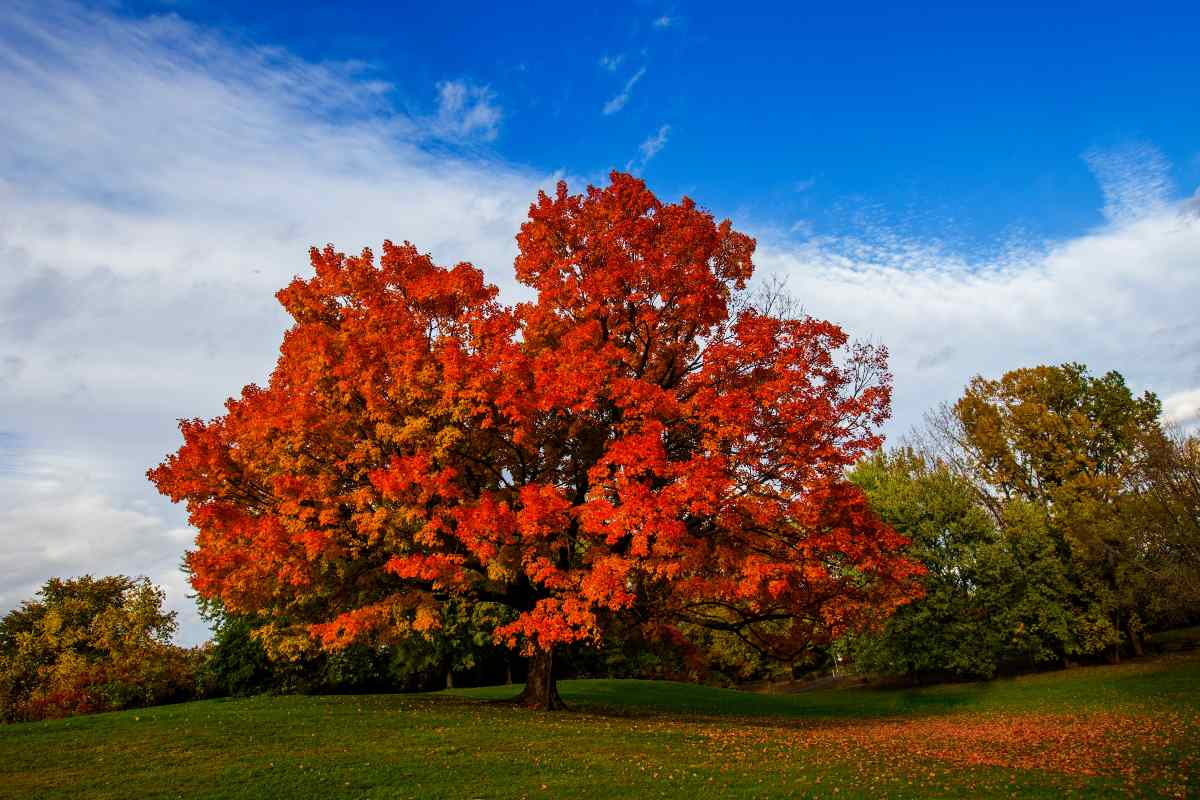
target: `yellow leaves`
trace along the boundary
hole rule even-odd
[[[499,583],[507,583],[516,577],[516,570],[504,563],[499,559],[488,561],[486,567],[486,574],[489,580]]]
[[[272,659],[289,662],[295,662],[313,651],[313,643],[307,630],[287,627],[274,621],[270,621],[253,629],[251,635],[257,640]]]
[[[443,458],[460,442],[465,438],[462,431],[456,428],[447,427],[439,430],[434,438],[432,451],[436,457]]]
[[[439,629],[442,627],[440,611],[436,608],[427,605],[423,605],[417,608],[414,619],[411,624],[412,630],[424,633]]]

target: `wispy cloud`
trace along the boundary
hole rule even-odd
[[[653,20],[652,25],[658,29],[665,29],[670,27],[674,24],[675,19],[667,15],[663,15]]]
[[[602,110],[604,115],[610,115],[618,112],[623,109],[629,100],[633,89],[646,73],[646,68],[642,67],[632,76],[628,79],[620,93],[608,101],[604,106]]]
[[[350,252],[390,237],[411,240],[445,263],[468,259],[486,268],[509,297],[521,296],[512,281],[513,235],[537,190],[553,179],[466,154],[425,151],[431,139],[487,138],[500,120],[487,90],[454,80],[439,87],[437,113],[406,115],[390,105],[391,89],[358,65],[314,65],[278,49],[249,47],[172,16],[136,19],[71,4],[14,0],[0,17],[0,107],[22,112],[0,115],[0,381],[0,419],[21,445],[6,448],[0,493],[0,607],[26,599],[47,577],[80,573],[144,573],[167,586],[169,605],[185,613],[181,639],[195,643],[205,635],[177,568],[188,535],[183,513],[155,493],[143,473],[179,443],[175,419],[220,414],[224,398],[269,375],[287,319],[271,295],[294,275],[307,272],[307,247],[331,241]]]
[[[1084,159],[1100,185],[1105,201],[1103,212],[1110,221],[1120,222],[1159,212],[1165,207],[1173,191],[1169,163],[1158,149],[1146,143],[1138,143],[1114,149],[1093,149],[1084,154]]]
[[[1194,299],[1200,295],[1200,217],[1180,212],[1187,201],[1166,196],[1162,187],[1163,161],[1152,149],[1140,161],[1123,150],[1116,170],[1099,169],[1106,203],[1120,208],[1102,228],[1056,242],[1026,242],[992,253],[964,253],[937,241],[913,239],[878,229],[871,237],[813,237],[799,244],[784,236],[759,235],[758,274],[781,276],[809,313],[834,320],[856,336],[871,337],[889,345],[895,381],[893,433],[904,433],[930,406],[957,397],[973,374],[996,376],[1019,366],[1080,361],[1099,372],[1116,369],[1138,390],[1149,388],[1163,397],[1165,415],[1178,421],[1200,412],[1200,324],[1195,322]],[[1094,163],[1116,164],[1108,154],[1089,154]]]
[[[814,227],[812,221],[801,219],[793,222],[788,229],[788,233],[794,235],[804,237],[811,237],[814,233]]]
[[[618,54],[610,56],[606,54],[600,58],[599,65],[604,69],[610,72],[615,72],[625,60],[626,56],[623,54]]]
[[[435,129],[443,136],[466,138],[477,137],[485,141],[492,141],[497,137],[503,113],[501,108],[495,104],[495,94],[489,87],[474,85],[461,80],[440,82],[437,86],[438,94],[438,107]]]
[[[654,158],[667,144],[671,126],[664,124],[653,134],[642,142],[639,146],[640,158],[632,159],[626,163],[626,170],[631,172],[644,168],[648,162]]]
[[[670,126],[663,124],[654,135],[648,138],[640,144],[639,148],[641,152],[643,164],[655,157],[663,148],[667,143]]]

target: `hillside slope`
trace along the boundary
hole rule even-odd
[[[546,714],[518,709],[496,701],[516,693],[512,686],[423,695],[279,697],[211,701],[0,728],[0,798],[272,798],[507,798],[868,796],[872,797],[1047,796],[1190,796],[1200,791],[1200,656],[1191,654],[1113,667],[1094,667],[993,682],[903,691],[844,689],[789,695],[762,695],[663,682],[631,681],[565,681],[560,688],[572,711]]]

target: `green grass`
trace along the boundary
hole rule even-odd
[[[1008,680],[907,690],[836,689],[791,695],[761,695],[663,682],[598,680],[563,682],[560,688],[571,712],[532,713],[498,701],[516,693],[513,687],[460,690],[432,695],[281,697],[209,701],[39,723],[0,726],[0,798],[390,798],[797,797],[1128,796],[1193,796],[1200,790],[1200,653],[1112,667],[1093,667]]]

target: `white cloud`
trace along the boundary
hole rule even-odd
[[[615,72],[625,60],[625,55],[620,53],[612,56],[605,55],[600,58],[599,63],[602,68],[610,72]]]
[[[628,79],[621,92],[608,101],[604,106],[602,110],[604,115],[610,115],[616,113],[624,108],[631,96],[632,91],[636,84],[639,82],[646,72],[646,68],[642,67],[632,76]]]
[[[179,566],[183,549],[190,541],[193,533],[186,526],[169,522],[144,501],[117,497],[112,490],[123,482],[108,472],[105,462],[37,452],[21,454],[0,483],[0,549],[6,556],[0,563],[0,608],[6,609],[32,597],[49,576],[66,577],[122,573],[148,576],[171,594],[171,605],[181,612],[179,623],[189,632],[203,629],[193,606],[185,601],[189,591]]]
[[[667,142],[670,129],[670,125],[662,125],[658,131],[640,144],[639,149],[642,155],[642,163],[644,164],[658,154],[665,146]]]
[[[158,496],[143,474],[179,444],[176,418],[219,414],[224,398],[269,375],[286,319],[272,295],[294,275],[308,272],[307,247],[331,241],[350,252],[390,237],[411,240],[443,262],[474,261],[495,277],[510,298],[520,294],[512,279],[513,236],[538,188],[550,186],[551,178],[464,154],[430,155],[420,146],[432,137],[487,137],[498,121],[489,94],[466,84],[441,88],[442,108],[436,117],[402,115],[387,103],[390,90],[353,65],[312,65],[280,51],[237,44],[171,16],[132,20],[69,4],[17,2],[0,17],[0,107],[21,112],[0,114],[0,423],[30,454],[0,469],[0,541],[4,542],[0,605],[13,605],[49,576],[76,572],[145,574],[166,583],[171,607],[191,611],[176,569],[185,544],[176,534],[186,528],[182,511]],[[206,634],[193,616],[186,618],[181,640],[194,643]]]
[[[871,337],[889,346],[895,381],[893,434],[905,433],[932,405],[956,398],[973,375],[997,376],[1019,366],[1081,361],[1095,373],[1117,369],[1137,391],[1150,389],[1165,399],[1165,415],[1178,419],[1195,409],[1200,395],[1200,324],[1194,311],[1200,292],[1200,217],[1180,213],[1180,203],[1169,201],[1161,191],[1161,166],[1153,156],[1143,164],[1126,160],[1119,171],[1101,177],[1107,204],[1119,197],[1125,210],[1101,228],[1064,241],[1015,249],[981,258],[954,253],[935,241],[918,241],[884,233],[872,240],[813,238],[799,246],[783,237],[760,237],[759,274],[781,276],[808,313],[836,321],[855,337]]]
[[[1163,417],[1169,422],[1181,425],[1190,426],[1200,422],[1200,388],[1187,391],[1179,392],[1163,398]]]
[[[1144,142],[1110,150],[1093,149],[1084,154],[1084,159],[1100,184],[1104,195],[1104,214],[1111,222],[1122,222],[1161,212],[1166,208],[1173,191],[1169,163],[1157,148]]]
[[[347,250],[407,237],[445,263],[468,259],[482,266],[510,300],[523,295],[512,279],[513,236],[546,176],[461,154],[431,156],[420,145],[438,136],[485,138],[498,122],[492,102],[466,83],[446,96],[447,117],[398,114],[388,103],[392,90],[355,65],[313,65],[276,50],[235,44],[171,16],[133,21],[67,4],[10,2],[0,20],[0,108],[21,110],[0,116],[0,546],[0,606],[13,605],[53,574],[145,573],[166,586],[172,608],[190,610],[177,568],[187,535],[183,515],[148,485],[143,472],[178,445],[175,418],[219,414],[224,397],[268,376],[286,320],[271,296],[295,274],[307,272],[306,247],[330,241]],[[1118,368],[1134,386],[1160,392],[1168,415],[1185,419],[1200,393],[1200,326],[1193,307],[1200,294],[1200,216],[1172,199],[1160,157],[1126,152],[1087,156],[1103,187],[1109,223],[1074,239],[978,258],[955,253],[939,243],[883,234],[870,240],[811,236],[802,244],[760,233],[759,272],[783,276],[808,312],[843,324],[854,337],[872,336],[890,346],[896,381],[894,432],[901,433],[935,403],[955,397],[972,374],[996,375],[1020,365],[1080,360],[1096,371]],[[639,148],[644,159],[660,151],[670,132],[665,125]],[[206,633],[193,616],[184,619],[183,641],[196,642]],[[625,105],[644,68],[629,81],[616,110]]]
[[[658,130],[639,145],[640,158],[626,163],[625,169],[630,172],[641,169],[663,149],[667,143],[670,130],[670,125],[663,124]]]
[[[438,108],[436,129],[444,135],[466,138],[476,136],[486,141],[492,141],[497,137],[503,113],[500,107],[494,104],[495,94],[488,87],[473,85],[460,80],[438,83]]]
[[[653,28],[664,29],[671,27],[675,22],[674,18],[667,15],[663,15],[652,21]]]

